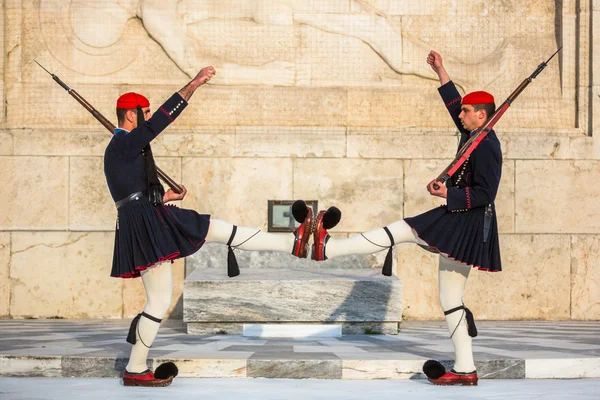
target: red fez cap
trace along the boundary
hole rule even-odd
[[[467,104],[470,105],[483,104],[494,103],[494,97],[490,93],[483,91],[477,91],[469,93],[462,98],[462,103],[463,105]]]
[[[117,109],[135,109],[139,104],[142,108],[149,107],[150,104],[148,99],[142,95],[133,92],[129,92],[122,95],[118,98],[116,106]]]

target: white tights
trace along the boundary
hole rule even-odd
[[[158,319],[163,319],[169,309],[172,299],[172,282],[171,261],[158,264],[140,273],[145,288],[147,300],[144,312]],[[292,252],[294,241],[294,234],[274,234],[262,232],[252,228],[238,227],[231,246],[244,250]],[[158,332],[160,324],[142,316],[139,321],[136,333],[136,343],[132,349],[126,370],[133,373],[144,372],[147,368],[147,357],[151,346]],[[206,241],[209,242],[227,244],[232,232],[233,225],[222,220],[211,219]]]
[[[391,243],[389,237],[383,228],[379,228],[368,232],[345,239],[336,239],[330,238],[326,245],[325,253],[328,259],[344,255],[363,255],[372,254],[383,250],[390,246]],[[403,220],[399,220],[387,226],[394,239],[395,244],[404,243],[424,243],[416,235],[410,226]]]
[[[147,302],[143,312],[161,320],[166,314],[170,306],[172,299],[172,274],[171,262],[167,261],[141,272],[141,276],[146,292]],[[160,324],[142,316],[139,320],[136,332],[136,343],[133,347],[130,356],[129,362],[125,369],[129,372],[138,373],[147,370],[147,358],[149,350],[158,332]]]
[[[439,298],[442,311],[447,311],[459,306],[463,305],[463,297],[466,284],[469,273],[472,267],[466,265],[449,259],[440,255],[439,264]],[[465,311],[461,309],[445,316],[446,323],[455,349],[455,360],[454,369],[458,372],[470,372],[475,371],[472,348],[472,339],[468,333]]]
[[[278,251],[291,253],[294,242],[294,236],[292,233],[284,234],[276,234],[263,232],[256,229],[238,226],[234,239],[230,246],[244,250],[265,251]],[[209,228],[206,239],[207,242],[227,244],[232,232],[233,225],[227,222],[220,220],[211,218]]]
[[[448,311],[463,304],[463,296],[467,280],[471,267],[456,261],[451,260],[444,256],[440,256],[439,265],[439,298],[442,311]],[[328,259],[345,255],[363,255],[375,253],[383,250],[391,244],[389,237],[382,227],[368,232],[345,239],[336,239],[330,238],[326,245],[325,253]],[[472,351],[472,339],[468,334],[465,313],[463,309],[445,316],[447,325],[455,350],[455,362],[454,369],[458,372],[471,372],[475,370]],[[395,244],[404,243],[412,243],[425,244],[404,220],[399,220],[387,226],[394,239]]]

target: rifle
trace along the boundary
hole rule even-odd
[[[72,89],[61,80],[54,74],[50,72],[34,60],[38,65],[51,75],[52,78],[74,98],[88,111],[107,129],[113,134],[116,128],[113,124],[80,95],[73,89]],[[182,188],[171,178],[157,166],[156,167],[157,174],[175,193],[179,194],[182,193]]]
[[[548,60],[538,65],[537,69],[516,88],[511,94],[483,125],[476,130],[458,152],[455,158],[441,174],[435,180],[443,185],[464,163],[470,155],[484,138],[490,132],[492,128],[513,102],[528,85],[540,74],[547,64],[562,48],[562,45]],[[435,182],[433,186],[435,190],[439,190],[439,185]]]

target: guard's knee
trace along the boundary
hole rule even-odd
[[[468,308],[461,304],[460,306],[452,308],[453,309],[444,310],[444,315],[446,316],[453,313],[462,311],[463,314],[458,322],[451,335],[451,338],[454,334],[454,333],[460,324],[463,318],[465,318],[467,325],[468,334],[472,337],[476,337],[478,333],[477,330],[472,312]]]
[[[142,312],[135,317],[132,321],[128,335],[126,341],[132,344],[136,344],[137,340],[137,335],[139,320],[143,317],[155,323],[160,324],[162,321],[162,317],[157,317],[149,314],[145,312]],[[145,346],[149,348],[151,346],[144,343]]]

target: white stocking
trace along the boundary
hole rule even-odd
[[[171,261],[167,261],[141,272],[141,276],[146,292],[147,302],[143,312],[158,319],[163,319],[169,309],[172,299],[172,282]],[[129,362],[125,369],[129,372],[138,373],[147,370],[147,360],[149,349],[153,342],[159,330],[160,324],[143,316],[140,317],[136,331],[136,342],[131,351]]]
[[[238,226],[231,246],[237,248],[244,250],[267,251],[278,251],[290,253],[292,252],[295,237],[292,233],[284,234],[275,234],[263,232],[256,229]],[[220,220],[211,218],[206,240],[208,242],[227,244],[232,233],[233,225],[227,222]]]
[[[463,305],[463,296],[467,280],[471,267],[449,259],[440,255],[439,266],[439,294],[440,304],[443,311],[447,311]],[[465,310],[461,309],[445,316],[446,323],[455,349],[455,359],[454,370],[457,372],[470,372],[475,371],[472,348],[472,338],[468,335],[468,330]]]
[[[328,259],[345,255],[361,255],[372,254],[387,249],[391,243],[388,235],[382,227],[368,232],[345,239],[336,239],[330,238],[326,245],[325,254]],[[394,239],[395,244],[404,243],[423,243],[417,237],[410,226],[403,220],[399,220],[387,226]]]

